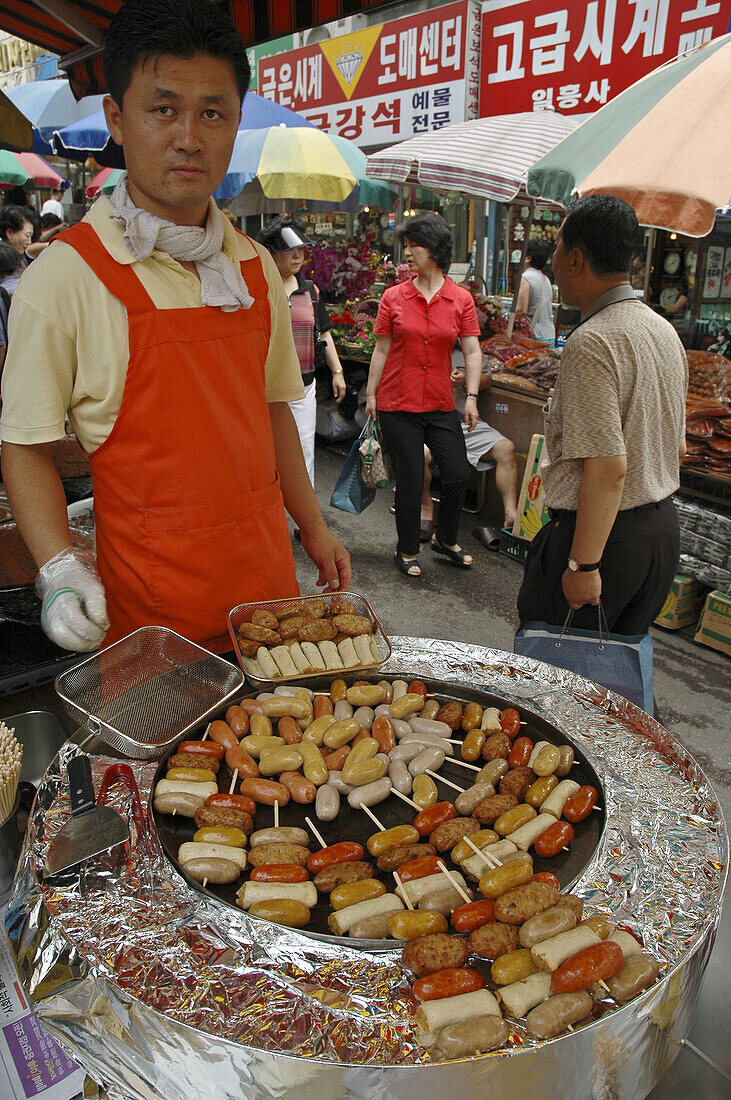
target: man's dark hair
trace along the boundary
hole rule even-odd
[[[639,231],[638,221],[634,210],[627,202],[615,196],[603,194],[580,197],[570,204],[561,231],[564,248],[570,250],[577,247],[583,252],[594,274],[629,273]]]
[[[12,204],[4,204],[0,209],[0,239],[5,240],[8,231],[15,233],[23,229],[24,223],[29,222],[33,226],[33,220],[28,210]]]
[[[19,254],[15,248],[7,242],[4,241],[0,243],[0,278],[4,278],[13,274],[17,267],[19,262]]]
[[[438,213],[428,212],[409,219],[398,226],[395,232],[398,238],[428,249],[433,260],[442,271],[446,272],[451,264],[453,239],[451,231],[445,220]]]
[[[120,107],[135,70],[139,65],[166,55],[189,59],[200,54],[230,62],[242,101],[249,86],[251,74],[246,48],[224,5],[204,0],[127,0],[112,19],[104,39],[103,68],[108,93]]]
[[[526,256],[530,262],[531,266],[540,272],[544,269],[551,255],[551,250],[547,242],[537,239],[528,242],[526,250]]]
[[[59,225],[63,224],[63,220],[53,213],[46,213],[40,217],[40,224],[41,232]]]

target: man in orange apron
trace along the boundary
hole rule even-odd
[[[54,642],[78,651],[110,643],[145,624],[163,624],[217,651],[226,648],[226,615],[238,602],[294,596],[298,591],[285,507],[301,531],[303,546],[319,569],[318,584],[332,590],[348,588],[351,568],[347,551],[327,530],[308,478],[289,401],[302,395],[301,379],[280,279],[266,252],[223,220],[210,196],[226,173],[250,73],[243,42],[221,7],[190,0],[128,0],[112,22],[105,44],[106,117],[113,140],[124,147],[127,171],[110,200],[103,199],[34,264],[33,278],[23,282],[11,325],[13,337],[3,382],[3,475],[17,524],[39,568],[38,591],[43,598],[42,625]],[[65,415],[90,456],[97,536],[97,564],[71,546],[63,489],[49,453],[50,441],[63,435]]]

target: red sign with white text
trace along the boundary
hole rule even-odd
[[[298,111],[322,129],[355,141],[358,145],[388,144],[465,118],[465,55],[471,20],[469,0],[366,28],[258,61],[258,86],[260,94]],[[473,32],[478,33],[475,13]]]
[[[489,116],[547,109],[567,114],[591,114],[651,70],[728,31],[731,14],[731,0],[563,0],[486,0],[482,8],[482,41],[480,95],[480,116]]]

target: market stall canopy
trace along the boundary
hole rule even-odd
[[[93,156],[98,163],[111,168],[123,168],[125,164],[123,150],[111,139],[103,110],[99,110],[77,122],[56,130],[53,136],[53,144],[57,155],[77,160]],[[300,114],[253,92],[248,92],[243,102],[242,115],[238,130],[249,130],[277,126],[298,127],[316,129],[315,125]]]
[[[0,29],[40,46],[50,53],[61,55],[63,68],[68,71],[74,93],[78,98],[103,92],[104,84],[101,63],[101,46],[103,35],[112,17],[121,6],[123,0],[16,0],[11,4],[0,5]],[[305,4],[264,2],[260,0],[228,0],[228,8],[247,46],[262,42],[297,31],[307,31],[314,26],[384,4],[391,0],[313,0]]]
[[[414,186],[422,185],[436,191],[458,191],[471,196],[497,201],[510,201],[523,194],[529,167],[575,129],[579,123],[578,117],[565,117],[553,112],[542,111],[477,119],[444,127],[391,146],[367,158],[367,173],[370,177]]]
[[[4,149],[0,151],[0,188],[6,189],[18,186],[24,187],[32,182],[29,174],[22,166],[13,152]]]
[[[7,96],[0,90],[0,149],[12,150],[17,152],[30,148],[33,142],[33,128],[29,121]]]
[[[310,199],[339,202],[347,198],[356,186],[357,179],[344,154],[345,139],[338,139],[316,128],[289,128],[285,126],[275,126],[264,129],[240,131],[236,137],[228,172],[213,198],[228,200],[241,193],[246,185],[256,179],[263,194],[270,199]]]
[[[88,198],[95,198],[99,193],[106,194],[111,193],[119,180],[123,170],[106,167],[100,170],[92,179],[86,187],[85,192]]]
[[[566,205],[575,194],[610,193],[625,199],[635,210],[640,223],[699,238],[712,230],[717,208],[727,205],[731,191],[731,163],[729,159],[729,112],[731,108],[731,35],[724,35],[688,55],[655,70],[610,101],[531,168],[528,178],[528,191]]]

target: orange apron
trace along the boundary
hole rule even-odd
[[[293,597],[299,592],[275,458],[274,443],[265,395],[265,366],[270,334],[268,287],[259,257],[241,263],[242,274],[255,301],[253,307],[225,313],[218,308],[157,309],[131,267],[113,260],[89,224],[81,222],[64,233],[61,239],[75,248],[113,296],[126,306],[129,334],[129,363],[120,411],[109,436],[90,457],[93,484],[98,569],[106,590],[110,624],[105,646],[144,625],[164,625],[218,653],[230,647],[227,629],[227,611],[241,602]],[[89,318],[90,323],[104,324],[104,318]]]

